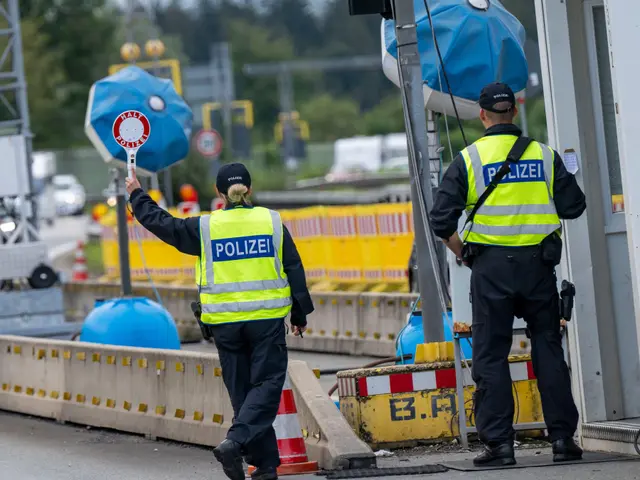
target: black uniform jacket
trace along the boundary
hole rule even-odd
[[[457,231],[459,219],[466,206],[468,191],[468,177],[466,165],[463,156],[459,153],[445,173],[434,199],[434,205],[431,211],[431,220],[433,231],[439,238],[448,239]],[[586,202],[585,197],[574,176],[568,172],[559,154],[555,151],[554,166],[554,176],[553,199],[560,219],[576,219],[586,210]],[[490,128],[485,132],[485,136],[498,135],[507,135],[520,136],[523,132],[514,124],[500,124]]]
[[[184,219],[176,218],[158,206],[154,200],[140,188],[132,192],[130,199],[135,217],[140,223],[144,227],[164,242],[174,247],[182,253],[199,257],[201,253],[200,230],[200,217],[192,217]],[[283,267],[289,281],[293,303],[291,315],[291,324],[297,326],[306,326],[306,316],[314,311],[314,306],[307,287],[304,269],[299,255],[293,240],[287,228],[283,227]]]

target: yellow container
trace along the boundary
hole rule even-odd
[[[355,206],[356,220],[357,236],[363,261],[361,266],[362,270],[362,281],[371,284],[378,284],[383,282],[383,253],[381,247],[377,221],[377,206],[374,205],[370,206]]]
[[[328,277],[328,268],[327,259],[330,254],[330,240],[327,229],[326,212],[325,207],[312,207],[304,209],[280,212],[284,222],[294,239],[303,263],[308,281],[314,283],[326,281]]]
[[[439,351],[440,361],[454,361],[454,347],[453,342],[439,342],[438,345]]]
[[[330,280],[337,283],[349,284],[362,283],[363,279],[362,271],[363,261],[363,256],[357,234],[356,221],[356,207],[326,207],[329,223],[330,245],[330,251],[328,267],[328,275]]]
[[[383,204],[377,206],[377,219],[381,250],[384,254],[383,259],[383,280],[389,284],[400,284],[408,287],[408,266],[414,238],[413,230],[411,205],[407,203],[401,204]]]

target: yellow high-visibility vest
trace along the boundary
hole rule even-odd
[[[561,229],[561,223],[557,213],[553,199],[554,171],[554,151],[546,145],[536,142],[532,142],[519,161],[511,166],[511,171],[498,185],[477,212],[472,223],[466,226],[463,238],[466,242],[488,245],[503,246],[531,246],[540,244],[548,235]],[[461,152],[467,168],[468,182],[467,213],[469,213],[506,159],[517,138],[511,135],[485,136]]]
[[[196,282],[199,288],[202,309],[201,322],[211,325],[246,321],[276,319],[282,319],[290,313],[292,302],[290,288],[282,263],[283,225],[279,213],[260,207],[245,208],[240,207],[228,210],[219,210],[200,218],[201,254],[196,270]]]

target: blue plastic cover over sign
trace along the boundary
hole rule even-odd
[[[155,173],[177,163],[186,157],[189,151],[193,117],[191,109],[177,93],[171,81],[156,77],[137,67],[131,66],[95,83],[91,89],[85,124],[85,132],[106,162],[116,160],[125,164],[127,160],[127,150],[115,140],[113,132],[114,122],[124,111],[139,111],[149,120],[152,132],[144,145],[137,153],[137,168],[143,171]]]
[[[422,76],[425,86],[438,93],[449,94],[433,39],[435,33],[450,84],[452,93],[458,100],[476,102],[483,87],[492,82],[499,81],[508,84],[516,93],[525,89],[529,78],[528,66],[524,50],[526,36],[524,26],[497,0],[428,0],[434,29],[432,30],[424,0],[414,0],[419,50],[422,69]],[[382,25],[383,61],[386,65],[385,74],[399,86],[399,81],[393,67],[383,58],[390,55],[397,61],[397,43],[395,33],[395,20],[385,20]],[[473,116],[471,112],[464,117]]]

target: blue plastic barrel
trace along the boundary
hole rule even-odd
[[[105,300],[98,300],[94,309],[87,317],[83,325],[80,337],[80,341],[102,344],[146,348],[171,349],[179,350],[181,345],[177,328],[173,319],[167,310],[159,304],[147,298],[141,297],[121,298]]]
[[[396,342],[396,356],[401,357],[408,354],[415,355],[417,345],[424,343],[424,335],[421,311],[415,311],[410,316],[407,324],[399,333]],[[396,362],[399,364],[413,364],[414,362],[413,357],[412,359]]]

